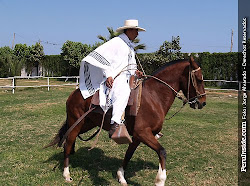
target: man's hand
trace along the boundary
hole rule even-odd
[[[106,85],[108,88],[112,88],[113,83],[114,79],[112,77],[108,77],[106,80]]]
[[[138,78],[141,78],[143,75],[144,74],[140,71],[138,70],[137,69],[135,73]]]

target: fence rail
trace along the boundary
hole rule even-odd
[[[14,95],[15,91],[15,88],[32,88],[47,87],[49,92],[50,88],[50,87],[54,87],[71,86],[76,86],[76,88],[78,88],[79,82],[79,76],[70,76],[52,77],[34,76],[20,77],[22,76],[13,76],[15,77],[4,78],[0,78],[0,80],[12,80],[12,85],[10,85],[0,86],[0,88],[11,88]],[[47,79],[47,84],[41,85],[15,85],[15,79],[38,79],[40,78]],[[50,79],[65,79],[65,82],[67,82],[69,78],[70,79],[76,79],[76,83],[67,83],[62,84],[58,85],[54,85],[50,84]]]
[[[11,85],[0,86],[0,88],[11,88],[13,94],[15,93],[15,89],[18,88],[32,88],[47,87],[49,92],[50,88],[50,87],[54,87],[71,86],[76,86],[77,89],[79,85],[79,76],[70,76],[52,77],[34,76],[23,77],[19,76],[13,76],[15,77],[4,78],[0,78],[0,80],[12,80],[12,81]],[[16,79],[38,79],[40,78],[47,79],[47,84],[41,85],[15,85]],[[236,91],[241,90],[241,86],[242,82],[236,81],[218,80],[204,80],[204,82],[212,82],[231,83],[237,83],[239,88],[238,90],[236,89],[220,89],[206,88],[204,89],[211,90],[225,90]],[[50,79],[65,79],[65,82],[67,82],[69,78],[70,79],[76,79],[76,82],[74,83],[66,83],[58,85],[52,85]],[[246,82],[249,83],[250,83],[250,82]]]

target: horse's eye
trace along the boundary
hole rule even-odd
[[[197,73],[196,75],[196,79],[199,81],[203,81],[203,75],[201,73]]]

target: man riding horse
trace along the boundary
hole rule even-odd
[[[124,26],[119,28],[116,30],[120,35],[110,40],[102,45],[96,49],[83,59],[81,63],[80,74],[80,90],[83,97],[85,99],[95,94],[98,89],[99,91],[99,95],[100,105],[105,113],[112,105],[113,111],[112,109],[111,127],[109,133],[109,137],[114,139],[114,134],[117,129],[123,124],[123,120],[122,116],[125,110],[130,94],[130,88],[129,83],[131,75],[135,75],[139,77],[142,76],[142,72],[138,71],[135,58],[135,54],[134,47],[132,42],[138,35],[138,31],[145,31],[145,29],[138,26],[138,20],[126,20]],[[125,134],[122,138],[124,139],[122,143],[128,143],[132,142],[131,138],[126,131],[120,133]],[[124,124],[123,129],[127,130]]]

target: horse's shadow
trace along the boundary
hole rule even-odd
[[[83,184],[86,175],[85,171],[87,171],[90,176],[93,185],[111,185],[109,178],[102,177],[99,173],[104,171],[112,173],[113,179],[117,179],[116,173],[122,162],[123,156],[120,159],[108,156],[106,156],[103,150],[99,148],[96,148],[88,152],[88,147],[80,147],[74,154],[70,156],[70,167],[74,168],[80,167],[83,171],[82,176],[78,182],[78,186],[79,185]],[[141,185],[128,179],[136,175],[135,174],[139,171],[146,168],[149,169],[157,169],[158,167],[154,164],[152,162],[140,160],[133,161],[131,160],[128,165],[128,169],[126,172],[126,179],[128,184],[138,186]],[[63,153],[57,153],[48,159],[46,162],[57,161],[58,163],[54,168],[54,169],[58,168],[63,170]],[[77,178],[74,179],[77,180]]]

